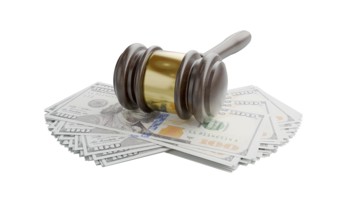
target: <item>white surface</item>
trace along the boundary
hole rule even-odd
[[[219,219],[306,219],[337,219],[336,203],[337,193],[337,80],[337,25],[338,15],[333,1],[223,1],[219,3],[211,1],[196,2],[170,1],[161,2],[125,1],[118,3],[114,1],[20,1],[1,1],[0,8],[1,136],[1,148],[0,219]],[[140,42],[147,46],[158,45],[164,49],[184,52],[193,49],[203,52],[220,42],[228,35],[242,29],[250,30],[253,36],[251,44],[243,51],[226,60],[230,88],[254,84],[303,113],[303,123],[295,138],[275,154],[252,165],[241,167],[233,173],[228,173],[166,154],[162,154],[106,168],[97,167],[91,162],[87,162],[68,152],[50,135],[44,122],[43,109],[69,95],[97,81],[112,83],[113,68],[120,53],[131,43]]]

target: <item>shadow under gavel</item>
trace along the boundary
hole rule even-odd
[[[119,58],[116,64],[114,74],[114,86],[115,92],[120,103],[124,108],[132,110],[140,108],[143,112],[159,111],[177,114],[181,119],[189,119],[192,115],[200,122],[205,122],[217,114],[225,98],[228,83],[226,67],[222,60],[227,57],[243,49],[251,41],[251,36],[249,32],[245,31],[240,31],[228,37],[222,42],[206,52],[202,54],[193,50],[186,53],[181,53],[166,51],[157,46],[153,46],[148,48],[141,44],[133,44],[126,48]]]

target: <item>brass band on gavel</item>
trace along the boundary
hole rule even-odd
[[[188,119],[193,115],[199,122],[203,122],[216,115],[225,98],[228,82],[226,69],[222,59],[242,49],[250,42],[251,36],[249,32],[245,31],[241,31],[232,35],[218,45],[203,54],[191,50],[187,54],[165,51],[159,47],[155,46],[148,48],[140,44],[132,44],[122,53],[117,62],[114,73],[114,89],[120,104],[127,109],[137,109],[139,108],[145,112],[159,111],[177,114],[181,119]]]
[[[144,90],[144,96],[147,106],[153,110],[162,111],[172,113],[176,113],[175,106],[175,101],[174,97],[176,77],[179,68],[183,58],[185,54],[158,50],[153,52],[148,61],[147,66],[145,70],[144,83],[143,82]]]

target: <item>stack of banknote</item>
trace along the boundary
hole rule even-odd
[[[105,83],[96,83],[47,108],[45,116],[48,128],[58,141],[72,152],[81,156],[89,161],[93,161],[98,165],[107,166],[147,156],[165,152],[214,167],[229,171],[235,170],[238,166],[250,164],[275,152],[290,139],[294,136],[300,124],[302,115],[295,110],[274,98],[256,86],[250,86],[229,90],[227,97],[218,114],[206,123],[199,123],[193,118],[184,121],[173,114],[159,112],[145,113],[139,110],[127,110],[121,107],[114,92],[113,86]]]

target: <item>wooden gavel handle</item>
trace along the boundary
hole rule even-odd
[[[242,49],[247,45],[248,45],[251,39],[251,34],[247,31],[241,31],[231,35],[222,42],[206,52],[202,55],[206,55],[212,53],[217,54],[223,59],[235,53],[236,53]]]

